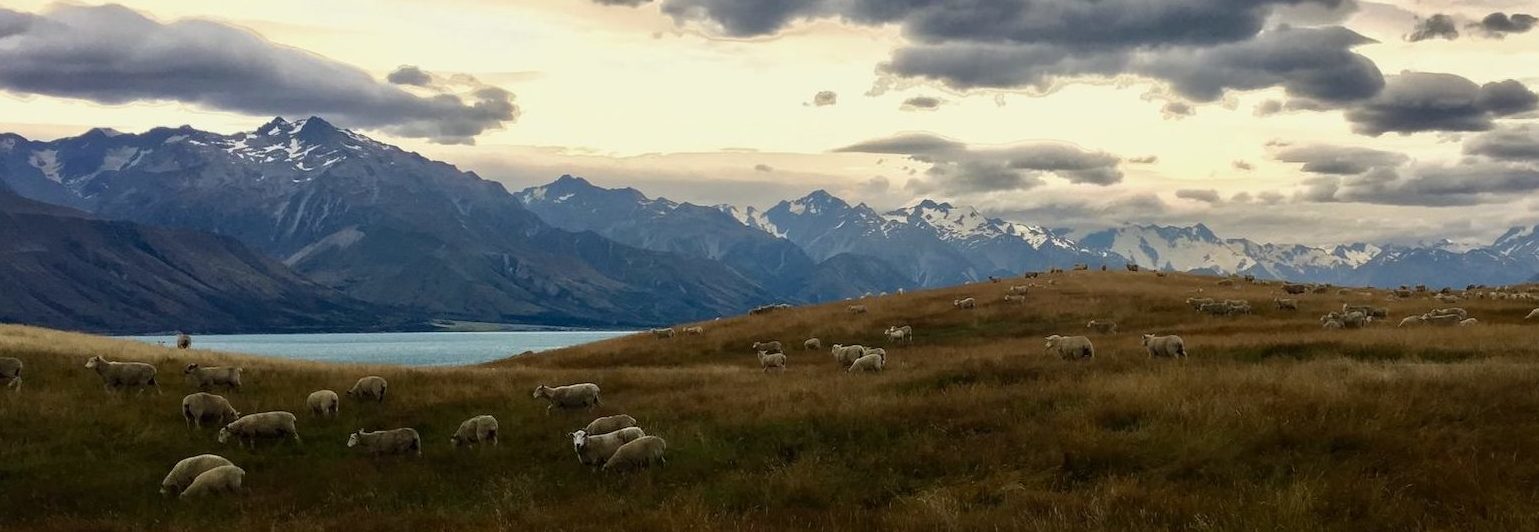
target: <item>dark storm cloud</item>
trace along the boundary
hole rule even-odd
[[[815,94],[812,101],[813,105],[819,107],[835,105],[837,102],[837,93],[830,91],[820,91]]]
[[[1275,152],[1273,156],[1277,161],[1292,163],[1302,163],[1301,170],[1311,173],[1333,175],[1356,175],[1365,173],[1374,168],[1393,168],[1408,162],[1409,158],[1403,154],[1354,146],[1313,145],[1287,147]]]
[[[1539,19],[1531,15],[1525,14],[1514,14],[1510,16],[1501,12],[1496,12],[1488,15],[1479,22],[1471,25],[1482,30],[1490,37],[1501,38],[1510,33],[1524,33],[1531,30]]]
[[[909,98],[903,101],[900,107],[901,110],[912,111],[928,111],[937,109],[943,104],[943,100],[935,97],[925,96],[918,96]]]
[[[1444,14],[1435,14],[1425,19],[1419,20],[1410,33],[1405,36],[1406,41],[1415,42],[1437,38],[1452,40],[1459,38],[1458,24],[1451,16]]]
[[[1043,142],[1004,146],[974,147],[927,133],[911,133],[857,144],[834,150],[838,152],[899,154],[931,165],[924,180],[911,180],[908,186],[919,192],[967,193],[1030,189],[1044,184],[1043,176],[1052,175],[1075,184],[1110,185],[1122,181],[1121,159],[1105,152],[1090,151],[1068,144]]]
[[[484,86],[464,95],[441,93],[422,97],[376,79],[363,70],[300,50],[276,44],[245,30],[210,21],[190,20],[161,23],[117,4],[95,7],[60,5],[38,16],[0,9],[0,34],[8,33],[0,47],[0,88],[15,92],[81,99],[110,104],[144,101],[174,101],[254,115],[319,115],[348,127],[376,128],[405,136],[422,137],[445,143],[469,143],[478,135],[516,120],[518,110],[509,91]]]
[[[1346,116],[1356,133],[1377,136],[1387,132],[1411,133],[1425,131],[1483,131],[1491,129],[1495,118],[1532,110],[1539,101],[1539,97],[1522,84],[1512,80],[1480,85],[1457,75],[1410,72],[1391,77],[1381,93],[1348,109]]]
[[[1212,189],[1179,189],[1174,193],[1177,198],[1185,199],[1212,204],[1217,204],[1223,202],[1217,191]]]
[[[400,85],[408,85],[426,87],[433,84],[433,79],[431,75],[416,66],[410,65],[402,65],[387,75],[387,81]]]
[[[1539,162],[1539,124],[1524,124],[1499,129],[1471,137],[1464,143],[1463,150],[1465,154],[1482,156],[1502,160]]]

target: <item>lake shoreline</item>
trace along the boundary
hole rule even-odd
[[[401,332],[192,335],[194,349],[287,360],[338,363],[384,364],[417,367],[472,366],[534,352],[564,348],[634,334],[632,330],[458,331],[437,331]],[[155,335],[122,335],[113,338],[135,341],[151,345],[174,346],[176,338],[174,334]]]

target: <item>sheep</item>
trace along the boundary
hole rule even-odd
[[[889,342],[895,341],[912,343],[912,327],[908,325],[901,326],[903,327],[891,326],[884,332]]]
[[[1065,360],[1086,359],[1094,358],[1094,348],[1089,338],[1082,336],[1067,337],[1056,335],[1046,337],[1046,348]]]
[[[24,364],[20,359],[8,357],[0,357],[0,384],[4,384],[9,388],[15,390],[19,390],[22,384],[22,373],[24,368]]]
[[[1015,303],[1024,305],[1027,301],[1026,296],[1022,295],[1016,295],[1008,294],[1003,296],[1003,301],[1007,303]]]
[[[92,356],[85,364],[86,369],[94,369],[103,380],[104,388],[110,392],[117,388],[134,387],[141,393],[145,387],[154,386],[158,394],[160,390],[156,377],[157,371],[155,367],[149,364],[137,362],[110,362],[99,356]]]
[[[291,437],[296,444],[303,444],[295,425],[297,417],[293,414],[285,411],[272,411],[245,415],[226,425],[219,431],[217,441],[224,445],[232,436],[237,438],[243,447],[255,448],[256,440],[260,438],[277,438]]]
[[[847,312],[854,314],[863,314],[868,312],[868,309],[866,305],[851,305],[847,307]]]
[[[754,315],[767,314],[774,311],[779,309],[780,307],[776,305],[762,305],[754,308],[749,311],[749,315]]]
[[[383,402],[386,397],[388,389],[388,383],[384,378],[377,376],[367,376],[359,379],[352,388],[345,392],[347,396],[356,399],[366,400],[371,399],[377,402]]]
[[[603,471],[635,469],[646,467],[656,464],[665,464],[666,442],[662,438],[648,435],[638,438],[619,447],[605,463],[603,467]]]
[[[499,426],[496,418],[490,415],[479,415],[468,419],[461,424],[455,434],[450,437],[451,444],[457,448],[465,445],[490,443],[495,446],[499,446],[498,433]]]
[[[650,329],[651,334],[660,339],[667,339],[675,337],[675,330],[672,328],[662,328],[660,329]]]
[[[554,387],[540,385],[533,391],[533,398],[544,398],[548,400],[547,413],[556,408],[590,408],[598,406],[601,402],[599,385],[591,383],[576,384]]]
[[[238,367],[200,367],[196,362],[187,365],[183,372],[186,378],[202,391],[207,391],[217,386],[222,386],[237,391],[242,387],[241,376],[243,369]]]
[[[197,392],[184,397],[181,404],[181,410],[189,429],[196,428],[201,429],[203,420],[211,420],[220,424],[226,424],[234,421],[240,417],[240,413],[236,411],[227,399],[218,395],[201,392]]]
[[[191,338],[189,334],[179,332],[177,336],[176,343],[176,347],[179,349],[189,349],[191,345]]]
[[[958,309],[972,309],[976,308],[976,302],[975,298],[970,297],[953,301],[953,306]]]
[[[1469,326],[1476,325],[1480,322],[1475,318],[1468,318],[1458,322],[1458,326],[1464,327]]]
[[[1174,335],[1158,336],[1151,334],[1143,334],[1142,339],[1142,344],[1147,350],[1152,358],[1185,358],[1187,355],[1182,338]]]
[[[1536,308],[1529,313],[1524,319],[1532,319],[1539,316],[1539,308]],[[19,362],[18,360],[17,373],[19,379]],[[0,363],[0,366],[3,366],[3,363]],[[0,370],[0,373],[3,373],[3,370]]]
[[[597,418],[588,424],[583,430],[588,434],[605,434],[629,427],[637,426],[637,420],[631,416],[622,414]]]
[[[1139,265],[1131,263],[1127,263],[1125,266],[1126,270],[1132,272],[1136,272],[1140,271]]]
[[[418,456],[422,456],[421,441],[418,432],[412,428],[397,428],[397,429],[369,432],[360,429],[350,434],[346,447],[351,448],[359,447],[365,452],[372,455],[403,454],[414,452]]]
[[[859,358],[865,355],[865,351],[864,347],[859,345],[844,346],[836,344],[832,347],[831,351],[836,361],[843,367],[847,367],[852,364]]]
[[[1398,298],[1405,299],[1412,298],[1413,294],[1410,290],[1401,288],[1403,289],[1397,289],[1392,292],[1394,296]]]
[[[222,465],[199,474],[187,488],[179,494],[180,499],[209,495],[227,493],[238,493],[241,489],[246,471],[234,465]]]
[[[1006,290],[1008,295],[1012,295],[1023,296],[1027,294],[1029,290],[1029,285],[1015,285]]]
[[[1225,316],[1233,313],[1234,308],[1224,303],[1204,303],[1198,309],[1199,311],[1206,314],[1221,316]]]
[[[1076,264],[1071,268],[1075,271],[1088,271],[1090,267],[1086,264]]]
[[[1344,328],[1344,323],[1340,320],[1336,319],[1332,319],[1323,322],[1322,327],[1326,329],[1340,329]]]
[[[762,351],[758,351],[756,355],[764,372],[768,372],[772,369],[779,369],[782,373],[785,369],[787,358],[783,353],[776,353],[772,354]]]
[[[763,351],[769,353],[783,353],[782,344],[778,341],[771,341],[765,342],[755,341],[751,347],[756,351]]]
[[[803,351],[821,349],[822,345],[819,338],[809,338],[803,342]]]
[[[605,464],[619,448],[627,443],[646,436],[645,432],[639,427],[632,426],[605,433],[597,434],[584,430],[579,430],[570,434],[574,450],[578,457],[581,464],[597,466]]]
[[[319,390],[308,395],[306,401],[307,406],[313,414],[319,417],[327,417],[334,418],[338,415],[340,401],[338,396],[334,391],[328,390]]]
[[[221,466],[234,465],[231,461],[223,457],[212,454],[203,454],[179,460],[163,480],[160,491],[161,495],[176,495],[182,492],[195,481],[200,474]]]
[[[1371,324],[1373,318],[1362,312],[1356,311],[1345,313],[1341,321],[1346,328],[1362,328]]]
[[[1409,316],[1402,319],[1398,325],[1398,327],[1416,326],[1425,324],[1426,322],[1425,318],[1419,314],[1415,316]]]
[[[1441,326],[1455,326],[1465,319],[1455,314],[1435,315],[1433,314],[1423,314],[1423,320],[1430,325]]]
[[[885,363],[884,357],[880,354],[873,353],[864,355],[855,360],[847,369],[847,372],[853,373],[858,372],[881,372]]]
[[[1274,298],[1274,304],[1277,310],[1290,310],[1295,311],[1299,310],[1297,299],[1282,299]]]
[[[1203,305],[1215,303],[1215,300],[1211,298],[1187,298],[1185,302],[1195,310],[1200,310]]]
[[[884,348],[874,347],[866,347],[862,356],[867,355],[875,354],[881,356],[885,362],[886,353]]]
[[[1466,310],[1461,308],[1440,308],[1438,309],[1434,309],[1427,314],[1434,316],[1440,316],[1451,315],[1456,316],[1461,320],[1469,317]]]
[[[701,326],[693,326],[691,327],[686,327],[682,329],[684,334],[688,336],[699,336],[704,334],[704,328]]]
[[[1098,320],[1092,320],[1087,324],[1087,328],[1100,334],[1114,334],[1117,329],[1117,325],[1114,321]]]
[[[1344,303],[1342,306],[1342,313],[1360,312],[1369,316],[1374,309],[1374,307],[1367,305],[1353,305]]]
[[[1307,285],[1292,283],[1285,283],[1281,286],[1284,292],[1291,295],[1297,295],[1305,293],[1308,289]]]

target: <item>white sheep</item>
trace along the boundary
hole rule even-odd
[[[600,387],[592,383],[582,383],[555,387],[540,385],[533,391],[533,399],[545,398],[549,403],[546,411],[547,415],[553,408],[591,408],[600,405]]]
[[[1029,289],[1029,285],[1017,285],[1010,287],[1007,291],[1007,295],[1024,296],[1028,293]]]
[[[1007,303],[1011,303],[1024,304],[1027,302],[1027,297],[1023,295],[1018,295],[1008,294],[1003,297],[1003,301]]]
[[[377,402],[383,402],[386,397],[388,389],[388,383],[384,378],[377,376],[366,376],[358,380],[353,387],[346,392],[346,395],[354,399],[367,400],[371,399]]]
[[[479,415],[468,419],[461,424],[456,432],[450,439],[451,444],[457,448],[463,445],[489,443],[495,446],[499,446],[498,433],[499,426],[496,418],[490,415]]]
[[[629,427],[637,426],[637,420],[631,416],[622,414],[597,418],[588,424],[583,430],[588,434],[605,434]]]
[[[306,403],[311,412],[318,417],[324,417],[335,418],[338,414],[340,401],[338,395],[333,390],[320,390],[311,393],[307,396]]]
[[[953,303],[954,307],[960,309],[972,309],[976,308],[976,302],[975,298],[969,297],[962,299],[954,300]]]
[[[638,438],[622,445],[608,458],[603,467],[603,471],[636,469],[650,466],[654,464],[665,464],[666,442],[662,438],[648,435]]]
[[[756,355],[764,372],[768,372],[772,369],[777,369],[783,373],[786,368],[787,357],[782,353],[776,353],[772,354],[761,351],[757,351]]]
[[[704,328],[701,326],[683,327],[683,334],[691,336],[698,336],[704,334]]]
[[[673,338],[675,335],[675,330],[672,328],[661,328],[659,329],[651,329],[650,331],[656,338],[663,339]]]
[[[1146,348],[1152,358],[1185,358],[1187,355],[1182,338],[1174,335],[1158,336],[1151,334],[1143,334],[1142,343]]]
[[[858,345],[844,346],[836,343],[832,348],[831,351],[836,361],[843,367],[847,367],[854,363],[857,359],[865,355],[865,350],[863,346]]]
[[[903,327],[891,326],[884,332],[889,342],[895,341],[912,343],[912,327],[908,325],[901,326]]]
[[[137,362],[110,362],[99,356],[92,356],[85,364],[86,369],[94,369],[102,379],[106,390],[111,391],[115,389],[127,387],[136,387],[141,394],[145,387],[154,386],[158,394],[160,390],[156,377],[157,371],[153,365]]]
[[[1298,301],[1297,299],[1284,299],[1274,298],[1274,304],[1277,310],[1292,310],[1294,311],[1299,310]]]
[[[161,495],[177,495],[186,489],[201,474],[209,470],[222,466],[233,465],[231,461],[223,457],[212,454],[203,454],[178,461],[163,480],[160,491]]]
[[[1418,315],[1414,316],[1409,316],[1402,319],[1398,325],[1398,327],[1418,326],[1426,323],[1424,316]]]
[[[1107,320],[1092,320],[1087,324],[1087,328],[1100,334],[1114,334],[1117,329],[1117,325],[1115,322]]]
[[[1204,305],[1212,304],[1216,301],[1211,298],[1187,298],[1185,301],[1187,305],[1191,306],[1195,310],[1201,310]]]
[[[821,342],[819,338],[810,338],[805,340],[803,344],[803,350],[815,350],[823,348]]]
[[[778,341],[773,341],[763,342],[757,341],[752,344],[752,349],[756,351],[763,351],[769,353],[783,353],[782,343]]]
[[[1094,348],[1089,338],[1082,336],[1064,337],[1057,334],[1046,337],[1046,348],[1066,360],[1089,359],[1094,357]]]
[[[1457,326],[1464,318],[1456,314],[1449,314],[1435,315],[1430,313],[1423,315],[1423,320],[1430,325],[1441,326]]]
[[[1539,317],[1539,307],[1533,310],[1524,318],[1525,320],[1534,318]]]
[[[1458,325],[1462,327],[1475,325],[1478,324],[1478,320],[1475,318],[1469,318],[1459,321]]]
[[[0,357],[0,382],[14,390],[19,390],[22,383],[22,373],[24,368],[24,364],[20,359],[9,357]]]
[[[570,434],[574,450],[578,457],[581,464],[588,465],[602,465],[608,461],[620,447],[630,442],[645,436],[645,432],[639,427],[632,426],[601,434],[593,434],[583,430],[578,430]]]
[[[862,356],[854,361],[846,371],[852,373],[859,372],[880,372],[883,368],[885,363],[883,355],[874,353]]]
[[[189,429],[196,428],[201,429],[203,421],[207,420],[221,424],[232,422],[240,417],[240,413],[236,411],[227,399],[218,395],[202,392],[198,392],[185,396],[181,404],[181,410]]]
[[[881,356],[885,362],[886,353],[884,348],[874,347],[865,347],[863,356],[868,355],[875,354]]]
[[[239,390],[241,386],[241,376],[243,369],[238,367],[201,367],[195,363],[190,363],[184,370],[184,374],[189,381],[200,390],[207,391],[217,386],[221,386],[234,390]]]
[[[270,438],[275,439],[291,437],[296,444],[302,444],[302,440],[297,432],[295,415],[285,411],[272,411],[243,416],[226,425],[219,431],[217,439],[219,443],[224,444],[232,437],[238,438],[243,447],[255,448],[256,442],[259,438]]]
[[[418,457],[422,455],[421,440],[417,431],[412,428],[398,428],[389,430],[370,432],[360,429],[351,434],[346,444],[348,448],[360,448],[367,453],[375,455],[415,453]]]
[[[1325,329],[1343,329],[1345,326],[1341,320],[1337,319],[1331,319],[1323,322],[1321,326]]]
[[[1433,316],[1457,316],[1460,321],[1469,317],[1466,309],[1454,307],[1455,308],[1442,308],[1434,309],[1427,314]]]
[[[201,496],[228,493],[240,493],[246,471],[234,465],[222,465],[199,474],[193,481],[178,497],[183,499]]]
[[[851,305],[847,307],[847,312],[854,314],[863,314],[868,312],[868,309],[866,305]]]

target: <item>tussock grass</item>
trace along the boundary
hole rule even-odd
[[[1529,303],[1484,300],[1461,303],[1483,324],[1473,328],[1321,331],[1316,318],[1346,302],[1390,306],[1394,319],[1444,305],[1426,298],[1387,302],[1384,292],[1304,295],[1299,313],[1273,311],[1277,286],[1217,287],[1210,277],[1074,271],[1031,293],[1025,306],[999,301],[1009,283],[973,285],[866,300],[868,314],[852,315],[839,303],[702,323],[706,335],[662,340],[643,334],[473,367],[421,369],[293,362],[166,348],[18,326],[0,326],[0,355],[25,358],[27,383],[21,394],[0,394],[0,530],[255,528],[413,530],[450,528],[585,529],[623,522],[625,529],[1022,529],[1209,530],[1539,529],[1539,324],[1523,324]],[[243,412],[283,409],[298,413],[305,445],[271,444],[253,452],[215,444],[212,431],[188,432],[177,410],[190,388],[179,372],[187,362],[244,365],[246,388],[226,395]],[[565,435],[599,415],[624,412],[670,442],[668,466],[622,476],[590,472],[576,462]],[[193,505],[160,498],[157,483],[176,460],[215,451],[248,470],[246,496]],[[83,363],[92,354],[157,364],[164,394],[109,395]],[[418,428],[427,446],[422,459],[373,459],[342,446],[350,430],[400,427]],[[337,421],[315,420],[304,411],[304,397],[316,388],[343,391],[367,373],[390,379],[390,397],[383,406],[345,401]],[[589,381],[604,387],[604,405],[593,412],[547,414],[529,394],[536,385]],[[801,352],[802,339],[887,346],[888,370],[876,375],[847,375],[826,351]],[[1117,320],[1119,334],[1092,337],[1099,353],[1092,363],[1070,363],[1043,354],[1042,336],[1083,334],[1089,319]],[[453,451],[446,440],[461,420],[485,412],[501,421],[502,448]],[[1148,360],[1137,340],[1142,332],[1183,335],[1192,356],[1184,361]],[[1201,317],[1183,304],[1200,296],[1252,300],[1256,316]],[[781,340],[791,360],[785,374],[762,374],[749,347],[755,340]],[[915,329],[914,345],[886,345],[883,329],[907,323]],[[952,299],[978,297],[977,310],[954,310]]]

